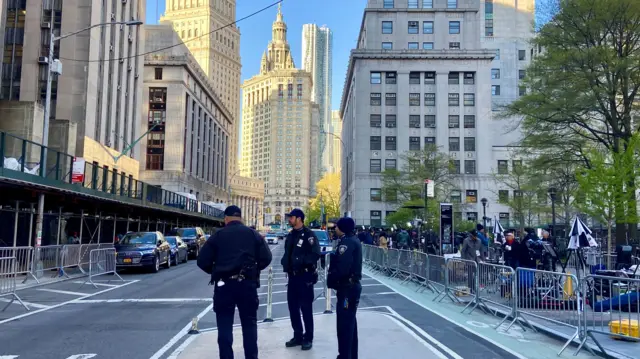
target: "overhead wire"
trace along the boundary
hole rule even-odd
[[[263,12],[283,2],[285,0],[277,0],[277,1],[248,15],[245,16],[232,22],[217,28],[209,32],[204,34],[187,40],[183,40],[178,43],[168,46],[156,49],[146,52],[129,56],[116,58],[112,59],[92,60],[84,60],[59,57],[60,60],[64,60],[68,61],[88,63],[97,62],[122,61],[128,59],[140,57],[159,52],[176,47],[186,44],[188,42],[194,41],[204,37],[206,37],[216,32],[232,26],[240,22],[250,18]]]

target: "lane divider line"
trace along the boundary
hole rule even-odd
[[[149,358],[151,359],[159,359],[171,348],[184,337],[188,333],[191,328],[191,322],[189,322],[184,328],[168,341],[166,342],[164,346],[157,351],[154,355]],[[197,319],[199,320],[203,317],[213,309],[213,303],[209,304],[204,310],[197,315]]]
[[[77,292],[61,290],[46,288],[36,288],[37,291],[41,291],[54,293],[61,294],[77,296],[85,296],[91,294],[89,293]]]
[[[94,284],[97,286],[114,287],[119,286],[116,284],[111,284],[96,282],[94,280],[93,284]],[[86,282],[80,281],[74,281],[71,283],[80,284],[86,284]]]
[[[30,307],[41,309],[48,308],[51,306],[41,304],[24,301],[22,301],[23,303],[29,307]],[[0,301],[7,303],[12,301],[6,298],[0,298]],[[17,303],[17,301],[15,301],[12,303]],[[0,359],[2,359],[2,356],[0,356]]]

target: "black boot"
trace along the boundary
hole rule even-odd
[[[310,350],[312,347],[312,342],[310,341],[303,341],[301,347],[301,348],[303,351]]]
[[[288,348],[299,346],[303,344],[302,340],[297,338],[293,338],[284,344]]]

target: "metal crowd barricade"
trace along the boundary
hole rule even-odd
[[[90,251],[89,274],[88,279],[82,284],[91,283],[96,288],[98,286],[93,282],[93,278],[101,275],[114,274],[119,280],[124,281],[118,274],[116,271],[116,252],[114,248],[106,248],[104,249],[95,249]]]
[[[44,277],[44,271],[56,271],[52,276],[52,279],[61,274],[61,270],[63,247],[62,245],[51,245],[47,246],[34,247],[33,254],[31,273],[36,282],[40,283],[39,278]]]
[[[476,302],[479,307],[494,315],[497,315],[497,310],[491,309],[490,304],[510,311],[503,321],[514,316],[513,312],[514,308],[515,278],[515,272],[512,268],[508,266],[486,263],[478,263],[478,291],[476,295]],[[501,322],[498,327],[503,323]]]
[[[445,283],[445,290],[433,299],[441,302],[446,296],[455,303],[460,303],[463,301],[458,298],[466,297],[470,299],[466,305],[461,312],[465,312],[470,306],[473,311],[478,304],[476,300],[478,281],[478,268],[476,262],[457,258],[450,258],[446,260]]]
[[[91,250],[98,249],[100,249],[98,244],[81,244],[79,256],[79,267],[81,268],[82,272],[86,274],[86,272],[89,269],[90,255]]]
[[[427,263],[428,285],[433,291],[439,294],[445,291],[446,285],[446,258],[442,256],[433,255],[429,254]],[[423,292],[426,289],[422,289]]]
[[[327,278],[328,276],[328,271],[330,263],[330,254],[326,254],[325,257],[325,266],[323,271],[324,273],[324,281],[325,303],[325,309],[324,313],[327,314],[332,313],[332,291],[328,286]]]
[[[18,275],[31,275],[31,267],[33,256],[33,247],[27,246],[23,246],[19,247],[4,247],[0,248],[0,257],[13,257],[16,259],[15,268],[15,273]]]
[[[272,314],[273,292],[273,269],[270,265],[268,275],[267,300],[266,315],[264,322],[273,322]]]
[[[578,354],[589,338],[593,340],[603,354],[607,355],[606,351],[594,334],[601,334],[629,341],[639,341],[639,335],[637,325],[640,321],[640,279],[595,275],[589,275],[582,281],[583,301],[583,312],[582,326],[584,334],[581,338],[581,342],[575,354]]]
[[[11,300],[4,306],[1,312],[3,312],[16,300],[28,311],[30,310],[22,301],[16,293],[16,289],[17,285],[16,281],[17,261],[15,257],[0,257],[0,297],[11,296]]]
[[[419,285],[416,291],[424,290],[428,289],[435,293],[435,289],[431,285],[428,279],[429,277],[429,257],[426,253],[420,252],[415,252],[412,270],[412,277],[414,281]]]
[[[72,245],[64,245],[62,249],[62,256],[60,268],[61,274],[67,277],[69,277],[68,273],[64,270],[73,267],[78,267],[83,274],[85,273],[80,266],[81,252],[81,245],[77,244]]]
[[[580,306],[583,302],[577,278],[571,274],[554,272],[523,268],[518,268],[516,272],[515,299],[513,315],[513,319],[506,329],[507,330],[517,321],[523,322],[535,330],[529,321],[530,318],[570,328],[575,331],[563,346],[558,355],[562,353],[571,342],[579,336],[583,339],[580,332],[581,318]]]
[[[403,279],[402,283],[403,283],[413,280],[412,274],[413,260],[414,262],[413,253],[411,250],[398,250],[397,271],[397,276]]]
[[[388,249],[383,257],[383,265],[384,269],[390,276],[392,278],[398,277],[401,274],[399,270],[399,263],[400,255],[399,250],[395,249]]]

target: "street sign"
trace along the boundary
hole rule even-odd
[[[427,197],[431,198],[435,197],[435,183],[434,181],[429,179],[425,179],[424,181],[426,189]]]
[[[440,203],[440,245],[441,253],[451,253],[453,248],[454,240],[453,205],[451,203]]]
[[[85,160],[84,158],[80,158],[74,157],[72,169],[72,183],[83,183],[84,181],[85,164]]]

